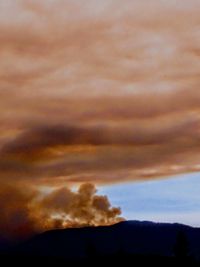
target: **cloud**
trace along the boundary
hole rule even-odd
[[[0,175],[9,179],[16,179],[28,181],[31,179],[43,183],[44,179],[49,183],[59,181],[59,177],[68,181],[80,182],[93,179],[100,183],[107,183],[119,181],[119,174],[115,177],[114,173],[125,173],[121,177],[122,181],[134,179],[160,176],[193,170],[191,166],[198,163],[198,154],[199,140],[198,136],[199,126],[199,116],[187,116],[182,118],[174,116],[174,121],[170,115],[164,122],[163,117],[146,121],[144,120],[136,121],[134,125],[130,125],[130,121],[117,124],[111,122],[108,124],[92,125],[79,124],[69,125],[65,124],[55,125],[47,124],[43,126],[36,126],[20,132],[15,138],[10,140],[3,145],[0,152],[1,164]],[[86,178],[77,178],[82,176]],[[173,165],[177,165],[176,169]],[[150,169],[154,169],[153,173]]]
[[[48,1],[44,3],[37,1],[1,1],[0,38],[1,44],[0,53],[1,57],[0,68],[1,85],[0,96],[0,130],[0,179],[25,180],[29,183],[33,178],[36,183],[58,183],[62,180],[80,182],[93,179],[100,183],[106,183],[167,175],[196,170],[198,165],[199,129],[200,114],[199,105],[200,98],[199,89],[199,30],[198,1],[181,1],[180,5],[170,1],[166,2],[155,0],[150,3],[143,1],[139,3],[128,1],[101,1],[91,0],[86,4],[81,1]]]

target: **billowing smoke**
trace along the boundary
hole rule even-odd
[[[93,184],[88,183],[84,183],[75,191],[65,187],[58,188],[51,191],[50,193],[23,187],[6,185],[2,186],[0,190],[0,235],[11,238],[23,238],[42,231],[58,228],[107,225],[116,223],[124,219],[120,217],[121,211],[119,207],[112,207],[107,197],[108,196],[96,195],[97,190]]]

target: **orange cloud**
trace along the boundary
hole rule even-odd
[[[132,1],[103,1],[91,0],[86,3],[79,1],[13,1],[0,2],[0,55],[1,59],[0,66],[0,180],[7,179],[16,183],[21,182],[43,184],[55,184],[60,185],[66,182],[79,182],[91,181],[97,183],[111,183],[120,181],[152,178],[199,170],[199,146],[200,104],[199,45],[200,36],[199,29],[199,1],[166,1],[154,0],[150,2],[143,0],[138,2]]]

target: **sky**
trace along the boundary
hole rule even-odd
[[[27,232],[31,229],[46,229],[69,225],[86,224],[93,225],[113,223],[122,220],[120,206],[126,217],[130,218],[130,205],[122,201],[119,207],[113,207],[108,198],[110,194],[117,197],[113,191],[106,196],[97,195],[96,188],[106,186],[110,189],[123,192],[127,199],[133,195],[125,183],[130,182],[132,192],[138,192],[138,207],[148,196],[152,199],[157,198],[169,204],[171,195],[165,195],[165,185],[174,190],[177,200],[182,197],[179,187],[173,188],[175,181],[169,177],[188,175],[188,187],[195,187],[193,175],[200,171],[200,104],[200,29],[200,0],[142,0],[138,1],[126,0],[75,0],[0,0],[0,170],[0,187],[1,229],[9,228],[13,232]],[[163,203],[160,212],[164,220],[175,219]],[[164,191],[160,195],[153,190],[155,197],[150,195],[150,187]],[[156,220],[158,214],[149,207],[149,211]],[[185,178],[177,180],[181,187]],[[145,216],[148,207],[144,206],[143,211]],[[76,193],[72,190],[74,186],[78,188]],[[177,210],[178,217],[181,210]]]
[[[164,179],[145,182],[130,183],[120,184],[112,186],[100,187],[99,189],[99,193],[108,195],[111,202],[115,205],[120,206],[123,212],[122,215],[129,220],[136,220],[162,222],[177,223],[190,225],[196,227],[200,227],[200,196],[199,192],[200,188],[200,184],[199,173],[180,175],[173,177],[167,177]]]

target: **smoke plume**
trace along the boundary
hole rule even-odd
[[[0,188],[0,208],[1,212],[0,217],[0,235],[12,238],[23,238],[42,231],[58,228],[90,226],[107,225],[114,224],[124,219],[120,217],[121,211],[119,207],[112,207],[107,197],[103,195],[97,195],[97,190],[93,184],[88,183],[84,183],[75,191],[72,190],[66,187],[61,187],[50,191],[50,193],[28,188],[5,185]]]

